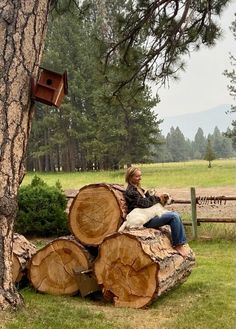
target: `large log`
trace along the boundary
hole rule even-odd
[[[170,242],[169,229],[165,227],[158,230],[152,229],[131,230],[121,233],[116,233],[106,238],[99,248],[99,254],[95,262],[94,269],[98,284],[102,287],[104,297],[110,296],[116,306],[139,308],[143,307],[153,302],[159,296],[168,290],[185,281],[190,274],[195,262],[195,258],[193,252],[188,246],[190,254],[188,258],[183,258],[172,246]]]
[[[27,273],[28,266],[30,261],[32,257],[36,252],[37,251],[35,246],[24,237],[24,236],[17,233],[14,233],[13,238],[13,282],[17,283],[21,281],[21,280]]]
[[[69,214],[69,225],[71,232],[82,244],[90,246],[97,246],[103,241],[105,237],[116,232],[126,215],[127,209],[124,196],[125,189],[122,185],[101,183],[99,184],[95,184],[87,185],[82,188],[74,199],[70,207]]]
[[[79,269],[87,270],[91,267],[91,263],[94,258],[74,237],[70,236],[68,237],[61,237],[52,241],[41,249],[32,257],[29,268],[29,279],[33,287],[40,292],[56,295],[73,295],[79,292],[79,287],[75,272]]]

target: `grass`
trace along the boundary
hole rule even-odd
[[[236,168],[236,159],[231,159],[227,160],[216,160],[212,162],[212,168],[208,168],[208,161],[194,161],[174,163],[153,164],[137,165],[142,169],[143,175],[142,185],[147,188],[156,187],[173,187],[178,188],[195,186],[193,187],[235,186],[236,178],[235,170]],[[65,172],[48,173],[27,173],[22,184],[29,184],[35,174],[42,178],[48,185],[54,185],[59,180],[64,190],[65,189],[76,189],[88,184],[104,182],[109,183],[113,183],[124,184],[124,176],[125,170],[119,170],[117,171],[102,171],[63,173]]]
[[[110,304],[92,301],[88,298],[83,299],[78,296],[68,297],[44,295],[36,293],[28,287],[20,291],[25,299],[26,307],[15,313],[5,312],[0,313],[0,329],[56,329],[60,328],[67,329],[122,329],[139,329],[144,328],[157,329],[234,329],[236,322],[235,316],[236,286],[235,277],[236,273],[235,260],[235,243],[231,241],[214,240],[216,241],[191,241],[190,245],[196,254],[196,265],[192,273],[184,284],[174,289],[162,296],[147,309],[143,310],[116,308]]]
[[[235,267],[235,246],[234,242],[225,241],[219,240],[218,242],[214,241],[208,242],[192,242],[191,246],[196,253],[197,257],[197,265],[189,279],[181,289],[177,289],[171,292],[169,297],[173,298],[173,310],[177,306],[183,310],[179,314],[175,314],[174,318],[166,328],[180,328],[184,329],[193,328],[200,328],[204,329],[211,328],[217,329],[223,328],[234,328],[236,323],[235,312],[235,299],[236,295],[235,276],[236,272]],[[167,295],[163,298],[162,303],[170,304]]]

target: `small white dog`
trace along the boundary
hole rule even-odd
[[[125,228],[134,228],[141,227],[146,223],[152,218],[156,216],[160,216],[165,213],[170,212],[163,207],[166,205],[170,205],[173,201],[173,200],[168,193],[164,193],[159,196],[160,200],[160,202],[148,208],[134,208],[126,217],[126,219],[119,229],[118,232],[122,232]]]

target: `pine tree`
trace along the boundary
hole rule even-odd
[[[119,21],[120,27],[120,34],[116,42],[111,44],[109,54],[108,52],[107,61],[113,61],[118,49],[123,49],[121,56],[116,57],[118,66],[119,62],[126,63],[128,69],[133,62],[133,58],[130,54],[135,46],[142,40],[140,47],[144,55],[133,65],[133,69],[128,71],[126,79],[120,80],[119,88],[139,77],[145,81],[149,78],[159,84],[164,82],[171,77],[176,77],[176,73],[185,67],[181,56],[188,54],[194,49],[199,49],[202,45],[211,46],[215,44],[215,40],[220,36],[220,28],[216,19],[215,14],[220,15],[226,5],[229,1],[225,0],[207,1],[194,1],[190,0],[182,1],[171,1],[167,0],[161,1],[146,0],[144,1],[129,1],[130,7],[126,10],[120,11]]]
[[[47,170],[46,159],[51,158],[52,167],[70,171],[79,168],[83,170],[94,169],[117,169],[126,163],[147,161],[150,157],[150,146],[159,142],[154,136],[157,136],[159,121],[152,109],[157,104],[157,99],[152,96],[149,87],[143,87],[138,80],[112,96],[113,86],[110,82],[112,76],[125,76],[127,71],[124,65],[117,67],[111,63],[105,76],[101,59],[106,49],[106,44],[102,34],[100,36],[101,23],[97,16],[97,7],[91,4],[83,19],[79,18],[78,11],[65,13],[62,17],[55,17],[51,23],[49,29],[43,65],[57,71],[62,71],[67,68],[69,79],[69,96],[58,111],[47,107],[37,110],[41,112],[35,117],[37,121],[33,126],[32,136],[30,146],[29,159],[37,162],[43,170]],[[113,3],[113,17],[115,17],[119,3]],[[139,57],[138,45],[134,51],[137,61]],[[113,31],[114,36],[118,32],[114,26]],[[49,132],[45,140],[45,131]],[[33,139],[36,143],[37,147],[35,149]]]
[[[204,134],[202,128],[198,128],[197,132],[194,138],[193,146],[194,158],[197,159],[203,159],[206,147],[206,137],[205,139]]]
[[[212,147],[211,140],[208,136],[206,148],[204,159],[205,160],[209,161],[208,162],[208,168],[211,168],[211,162],[216,158]]]
[[[10,308],[17,308],[22,302],[22,298],[15,287],[12,278],[12,242],[14,223],[16,216],[18,204],[17,195],[20,184],[24,176],[24,161],[32,119],[34,111],[33,104],[31,100],[30,83],[32,78],[36,79],[37,77],[47,29],[47,24],[50,7],[50,0],[8,1],[0,1],[0,36],[1,44],[0,67],[1,76],[0,83],[0,154],[0,227],[0,310]]]
[[[187,143],[183,134],[179,128],[179,127],[173,128],[175,127],[171,127],[170,131],[167,135],[166,139],[167,145],[167,147],[171,155],[173,160],[171,161],[176,162],[184,161],[188,159],[188,143]]]

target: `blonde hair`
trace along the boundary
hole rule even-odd
[[[125,175],[125,179],[126,183],[128,183],[129,185],[130,181],[130,180],[134,175],[137,170],[141,170],[137,167],[132,167],[132,166],[128,168]]]

